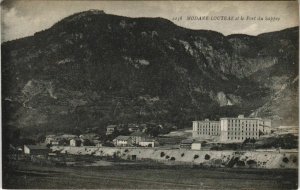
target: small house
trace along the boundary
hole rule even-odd
[[[199,142],[193,142],[191,146],[191,149],[194,150],[201,150],[201,143]]]
[[[47,144],[51,144],[53,140],[54,141],[56,139],[56,135],[47,135],[45,139],[45,143]]]
[[[193,141],[192,139],[184,139],[186,140],[182,140],[180,144],[180,148],[183,149],[191,149],[191,148]]]
[[[140,143],[138,142],[145,141],[147,137],[148,136],[144,133],[139,131],[137,131],[135,132],[131,134],[130,135],[131,139],[132,137],[132,144],[134,144],[138,145]]]
[[[24,145],[24,154],[27,155],[44,155],[46,156],[49,152],[49,148],[45,146],[39,145]]]
[[[117,127],[116,125],[108,125],[106,129],[106,135],[110,135],[113,134],[114,130],[115,131]]]
[[[77,138],[74,138],[70,140],[70,146],[76,147],[81,146],[81,140]]]
[[[139,131],[139,127],[137,125],[133,124],[129,124],[128,127],[129,132],[135,132]]]
[[[139,142],[139,146],[146,147],[156,147],[160,144],[156,141],[154,140],[144,140],[146,141],[141,141]]]
[[[115,146],[132,146],[133,142],[132,144],[132,138],[129,136],[121,136],[123,135],[119,136],[113,140]]]

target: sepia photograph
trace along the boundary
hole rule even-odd
[[[6,189],[178,189],[289,190],[298,189],[299,99],[299,5],[297,1],[133,1],[71,0],[2,0],[1,5],[1,162],[1,188]]]

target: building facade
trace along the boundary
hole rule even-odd
[[[210,121],[207,119],[203,121],[193,121],[193,138],[199,138],[206,139],[214,137],[218,137],[218,142],[242,142],[248,138],[252,139],[259,139],[260,135],[267,134],[271,133],[271,119],[253,118],[245,118],[242,114],[237,117],[232,117],[220,118],[220,121]]]
[[[132,146],[132,138],[129,136],[119,136],[113,140],[115,146]]]
[[[71,139],[70,142],[70,146],[76,147],[81,146],[81,140],[77,138],[73,138],[75,139]]]
[[[33,145],[24,145],[24,154],[29,155],[47,155],[49,151],[49,148],[45,147],[47,146]]]
[[[267,119],[257,118],[246,118],[242,115],[240,115],[236,118],[220,118],[220,129],[221,127],[220,140],[222,142],[242,142],[248,138],[253,139],[259,139],[260,135],[265,134],[269,134],[271,131],[271,120]]]
[[[137,145],[140,143],[138,142],[145,141],[147,137],[147,135],[145,133],[137,131],[137,132],[132,133],[130,136],[132,140],[133,145],[134,144]]]
[[[107,128],[106,133],[106,135],[110,135],[114,133],[113,132],[116,130],[117,126],[115,125],[111,125],[107,126],[106,130]]]
[[[210,138],[213,136],[220,136],[220,121],[211,121],[208,119],[203,120],[205,121],[193,121],[193,138],[198,138],[203,139]]]

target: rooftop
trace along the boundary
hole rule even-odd
[[[184,144],[192,144],[193,143],[193,139],[184,139],[186,140],[182,140],[181,143]]]
[[[36,150],[44,150],[48,149],[48,147],[40,145],[23,145],[25,146],[29,148],[29,149]]]
[[[122,135],[115,138],[118,140],[127,140],[131,138],[130,136],[122,136]]]

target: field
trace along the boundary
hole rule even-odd
[[[71,167],[61,166],[44,166],[35,164],[28,162],[20,162],[7,172],[3,174],[3,188],[24,189],[37,189],[66,188],[105,189],[109,188],[120,189],[175,189],[239,189],[296,189],[298,180],[297,174],[297,170],[271,170],[261,169],[209,168],[197,168],[190,166],[169,166],[149,163],[143,164],[125,163],[117,165],[110,165],[93,167],[89,166],[75,166]]]

